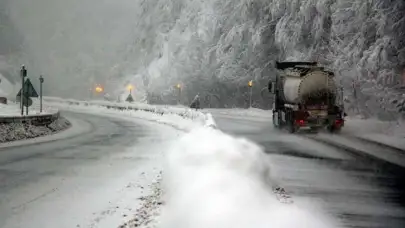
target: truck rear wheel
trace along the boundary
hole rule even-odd
[[[295,133],[299,128],[295,125],[293,121],[289,121],[288,125],[287,126],[288,132],[291,133]]]
[[[279,116],[277,112],[273,112],[272,118],[273,122],[273,124],[274,128],[279,129],[281,128],[280,124],[280,120]]]
[[[338,133],[342,130],[341,129],[340,127],[336,127],[333,125],[327,127],[328,132],[333,133]]]

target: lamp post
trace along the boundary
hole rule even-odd
[[[181,104],[181,88],[182,90],[181,85],[179,82],[176,86],[176,87],[178,90],[178,104]]]
[[[249,106],[251,109],[252,105],[252,96],[253,82],[251,79],[248,83],[249,89],[250,87],[249,96]]]
[[[41,114],[43,109],[42,100],[43,102],[42,93],[43,89],[42,88],[44,87],[42,87],[44,80],[43,76],[42,75],[39,77],[40,85],[40,112]]]
[[[129,84],[127,87],[128,91],[129,89],[129,94],[132,95],[132,93],[133,85]]]
[[[20,72],[21,80],[22,80],[21,89],[20,99],[21,107],[21,115],[23,115],[24,111],[24,86],[25,78],[27,75],[27,71],[25,67],[25,65],[22,65]]]

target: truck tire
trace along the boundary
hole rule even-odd
[[[342,128],[336,128],[336,127],[332,125],[333,126],[328,126],[327,128],[328,132],[333,133],[340,133],[341,129]]]
[[[276,116],[274,111],[273,113],[272,118],[274,128],[279,129],[281,129],[280,120],[280,118],[277,112]]]
[[[289,133],[295,133],[298,129],[298,127],[293,124],[295,123],[291,120],[289,120],[287,125],[287,129]]]

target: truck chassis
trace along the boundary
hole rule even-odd
[[[309,129],[313,131],[317,131],[326,128],[329,132],[334,133],[340,132],[341,129],[344,125],[344,120],[343,116],[340,111],[322,110],[296,110],[292,108],[287,107],[279,109],[273,109],[273,124],[275,128],[280,129],[287,129],[289,133],[294,133],[303,128]],[[308,112],[323,112],[325,115],[312,115]]]

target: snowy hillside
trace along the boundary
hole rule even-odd
[[[46,87],[52,88],[51,95],[84,97],[88,95],[88,88],[93,82],[106,84],[106,90],[112,91],[115,97],[125,90],[126,82],[137,82],[136,89],[161,102],[172,102],[176,96],[176,90],[172,88],[178,83],[182,84],[183,103],[188,103],[198,92],[203,99],[203,103],[216,107],[244,107],[248,104],[247,81],[254,80],[254,107],[269,107],[267,99],[263,99],[260,92],[273,72],[272,60],[317,60],[333,68],[344,86],[348,97],[352,98],[356,94],[358,106],[364,115],[373,115],[377,110],[390,110],[389,115],[396,115],[399,102],[390,105],[386,98],[400,97],[402,92],[396,87],[401,83],[405,62],[405,2],[401,0],[335,0],[292,0],[288,1],[272,0],[209,0],[203,1],[181,0],[129,0],[107,1],[89,0],[85,1],[43,0],[31,1],[15,0],[8,1],[11,20],[25,39],[25,59],[33,64],[36,72],[51,76]],[[355,93],[351,85],[354,79],[359,85]]]

